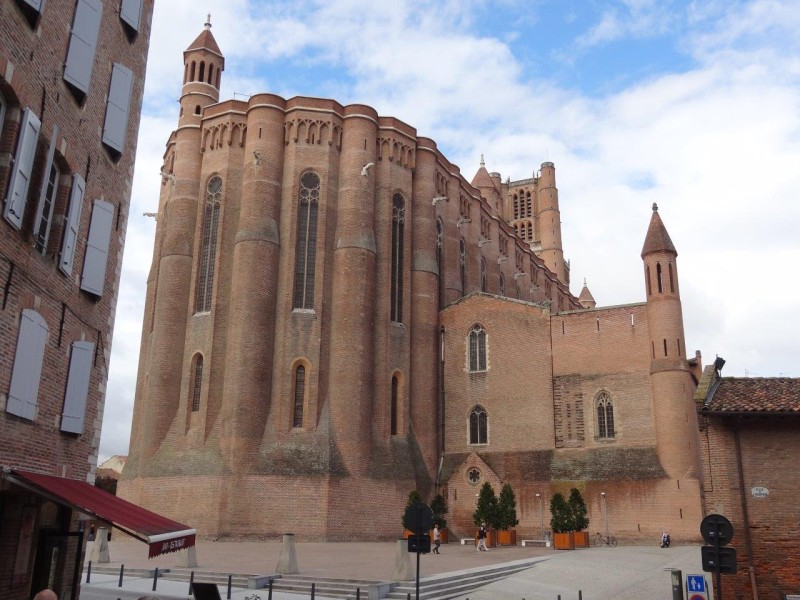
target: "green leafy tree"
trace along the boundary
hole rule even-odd
[[[416,490],[412,490],[409,494],[408,500],[403,515],[402,520],[402,524],[405,530],[409,530],[413,527],[409,524],[406,519],[406,513],[408,508],[414,504],[422,501],[422,497],[420,493]]]
[[[566,533],[575,530],[575,524],[572,512],[567,502],[561,493],[555,493],[551,499],[550,507],[551,515],[551,528],[554,533]]]
[[[515,494],[514,493],[511,484],[507,483],[502,486],[498,504],[498,516],[497,521],[499,529],[507,530],[516,526],[520,522],[517,518]]]
[[[588,511],[584,500],[580,492],[577,488],[572,488],[568,502],[574,521],[574,531],[582,531],[588,528],[589,524]]]
[[[498,500],[492,487],[489,482],[485,482],[480,490],[476,509],[473,515],[473,523],[477,526],[484,522],[490,527],[497,528],[498,504]]]
[[[447,512],[447,508],[445,500],[441,494],[437,494],[431,502],[430,506],[434,516],[434,525],[438,525],[440,529],[444,529],[448,523],[444,516]]]

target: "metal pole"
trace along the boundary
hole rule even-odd
[[[316,583],[312,582],[311,587],[311,600],[314,600],[315,598],[315,584]]]
[[[86,584],[90,583],[91,573],[92,565],[92,561],[89,561],[88,565],[87,574]]]
[[[232,575],[229,574],[228,578],[227,589],[227,600],[231,600],[231,595],[232,589],[231,591],[232,585]]]
[[[189,586],[189,595],[193,595],[193,587],[194,571],[191,571],[190,575]]]
[[[360,600],[360,587],[357,587],[356,596],[356,600]]]
[[[157,586],[157,582],[159,571],[158,567],[156,567],[154,571],[153,583],[152,587],[152,591],[156,591]]]
[[[268,600],[272,600],[273,582],[273,580],[270,576],[269,581],[268,596]]]
[[[578,600],[582,600],[582,592],[583,591],[579,590],[578,595]]]
[[[608,544],[609,538],[609,531],[608,516],[607,501],[605,492],[601,492],[601,496],[603,504],[605,524],[605,530],[606,544]]]
[[[716,585],[718,596],[717,600],[722,600],[721,578],[720,559],[720,555],[719,550],[721,545],[720,542],[720,524],[716,519],[714,523],[715,531],[716,561]]]
[[[119,580],[118,587],[122,588],[123,584],[124,564],[122,564],[120,568]]]

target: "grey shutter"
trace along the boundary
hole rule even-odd
[[[21,316],[20,328],[6,407],[6,411],[26,419],[33,420],[35,415],[41,371],[48,331],[47,325],[43,317],[36,311],[29,309],[24,309]]]
[[[76,249],[82,209],[85,186],[83,178],[79,174],[74,174],[65,230],[59,263],[59,269],[67,275],[71,274]]]
[[[113,204],[100,200],[95,200],[93,207],[80,288],[98,296],[103,294],[109,244],[112,227],[114,211]]]
[[[64,71],[64,80],[85,94],[88,92],[98,35],[102,14],[102,4],[100,0],[78,0],[75,11],[69,46]]]
[[[120,8],[120,19],[129,25],[133,30],[138,32],[139,28],[142,5],[142,0],[122,0]]]
[[[34,236],[38,236],[38,229],[43,215],[45,203],[47,196],[49,178],[54,156],[59,130],[58,126],[54,125],[46,160],[44,171],[44,177],[41,188],[37,209],[36,216],[34,220]],[[50,214],[47,219],[47,234],[45,238],[45,247],[49,232],[52,212],[55,202],[52,202],[50,209]],[[59,184],[56,181],[56,186]]]
[[[37,12],[41,14],[43,11],[45,6],[46,0],[22,0],[23,3],[31,8]]]
[[[94,343],[88,342],[73,342],[61,424],[61,431],[79,434],[83,434],[84,419],[94,352]]]
[[[123,152],[128,123],[129,108],[133,82],[133,74],[131,70],[123,65],[116,63],[113,65],[112,76],[109,91],[102,141],[110,147],[119,152]]]
[[[17,230],[21,229],[23,217],[35,155],[36,147],[41,126],[40,119],[28,108],[24,108],[19,138],[13,166],[10,177],[9,188],[4,209],[4,216]]]

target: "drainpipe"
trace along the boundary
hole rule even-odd
[[[439,465],[436,476],[435,487],[438,495],[441,482],[441,474],[443,466],[444,453],[445,449],[445,417],[444,412],[445,408],[444,367],[444,352],[445,330],[444,326],[440,326],[439,337],[439,358],[438,381],[439,410],[438,411],[440,440],[439,441]]]
[[[746,493],[745,489],[741,447],[739,431],[738,420],[734,423],[734,435],[739,483],[741,504],[744,523],[745,549],[748,557],[748,569],[753,596],[753,600],[758,600],[758,593],[756,585],[755,569],[752,551],[752,546]]]

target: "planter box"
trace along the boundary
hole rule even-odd
[[[582,548],[587,548],[590,546],[590,542],[589,533],[586,531],[580,531],[578,532],[573,532],[574,538],[574,543],[575,547]]]
[[[516,529],[510,529],[508,530],[500,530],[496,533],[498,538],[497,541],[498,545],[505,546],[514,546],[517,544],[516,533]]]
[[[554,533],[553,536],[554,545],[555,549],[568,550],[573,550],[575,547],[574,532],[569,532],[567,533]]]

